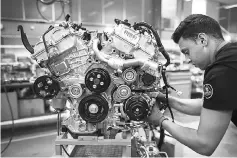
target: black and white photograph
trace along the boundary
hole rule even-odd
[[[80,157],[101,158],[111,157],[126,158],[130,157],[143,158],[200,157],[237,157],[237,0],[1,0],[0,46],[1,88],[0,106],[1,110],[1,157],[42,157],[57,158]]]

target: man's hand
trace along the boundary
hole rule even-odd
[[[157,91],[159,92],[149,92],[148,94],[151,98],[155,98],[160,101],[163,102],[167,101],[166,100],[166,95],[161,92]]]
[[[154,104],[152,109],[151,112],[151,113],[148,117],[148,122],[152,123],[152,124],[157,126],[161,124],[160,123],[162,119],[163,117],[164,119],[164,117],[160,110],[159,109],[158,105],[156,104],[158,103]]]
[[[162,108],[164,104],[161,103],[166,103],[166,95],[161,92],[157,91],[159,92],[149,92],[148,94],[150,97],[155,99],[159,107],[160,110]]]

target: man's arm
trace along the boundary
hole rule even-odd
[[[200,154],[209,156],[214,152],[224,135],[227,129],[231,119],[232,113],[232,111],[219,111],[207,109],[203,108],[201,114],[200,122],[199,125],[198,130],[180,126],[168,120],[163,121],[162,125],[164,129],[168,131],[173,137],[183,144]]]
[[[169,95],[169,103],[170,107],[171,107],[181,112],[189,115],[193,115],[200,116],[203,103],[203,99],[183,99],[174,97]],[[166,102],[166,99],[165,94],[158,92],[160,93],[150,93],[150,96],[153,97],[157,98],[157,101]]]
[[[170,96],[169,97],[169,103],[171,107],[185,114],[191,115],[200,116],[203,103],[203,99],[183,99]]]

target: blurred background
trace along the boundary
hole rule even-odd
[[[183,19],[190,14],[197,13],[205,14],[217,20],[220,24],[226,41],[232,42],[237,41],[237,0],[1,0],[1,46],[1,124],[1,129],[2,140],[6,140],[11,136],[8,131],[11,131],[12,120],[15,120],[15,126],[26,130],[25,126],[30,125],[30,131],[38,125],[44,125],[48,121],[51,130],[56,129],[55,113],[51,106],[49,101],[44,100],[37,98],[32,89],[32,84],[35,78],[48,73],[46,70],[41,69],[31,58],[30,54],[24,47],[21,41],[20,34],[17,30],[17,25],[22,25],[31,45],[36,44],[39,40],[40,36],[47,30],[50,25],[64,21],[67,14],[70,14],[73,22],[78,23],[89,30],[95,30],[102,31],[106,29],[110,29],[114,24],[114,18],[123,20],[126,19],[131,23],[144,21],[150,24],[158,31],[163,44],[171,58],[171,63],[167,69],[167,76],[170,84],[184,93],[180,97],[187,98],[202,98],[202,93],[203,71],[190,64],[181,53],[177,45],[171,40],[171,36],[174,30]],[[17,148],[18,154],[8,151],[4,156],[50,156],[54,150],[50,148],[46,155],[39,153],[35,155],[29,154],[25,154]],[[52,137],[48,143],[51,146],[54,137]],[[26,133],[22,130],[19,135],[26,135]],[[12,108],[12,114],[9,108],[9,100]],[[6,146],[6,142],[0,145],[2,148]],[[170,95],[176,95],[173,91]],[[10,99],[6,98],[6,92]]]

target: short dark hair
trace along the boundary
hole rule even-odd
[[[222,33],[221,28],[218,22],[212,18],[208,16],[200,14],[191,14],[182,21],[181,22],[172,35],[172,38],[175,43],[178,43],[181,37],[182,37],[185,39],[189,38],[195,40],[196,36],[197,38],[198,33],[205,33],[217,39],[221,39],[224,40]]]

